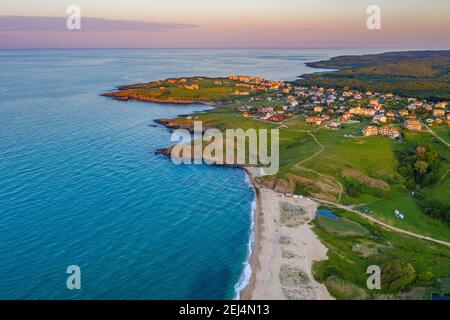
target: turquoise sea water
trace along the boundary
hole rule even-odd
[[[163,127],[154,125],[153,120],[202,110],[208,107],[198,105],[182,106],[132,102],[118,102],[98,95],[119,85],[170,77],[195,75],[216,76],[238,73],[259,75],[276,80],[290,80],[310,70],[302,63],[326,58],[342,53],[356,53],[360,51],[318,50],[25,50],[21,51],[7,50],[0,53],[0,299],[222,299],[235,297],[239,281],[243,284],[251,225],[251,212],[254,193],[241,170],[203,166],[176,166],[169,160],[154,154],[155,149],[170,145],[170,133]],[[80,265],[82,290],[70,292],[66,287],[66,268],[70,265]]]

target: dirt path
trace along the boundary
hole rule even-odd
[[[338,199],[337,203],[335,203],[315,198],[312,198],[318,202],[323,203],[355,213],[362,216],[371,221],[384,227],[394,231],[400,233],[415,237],[424,240],[430,241],[444,245],[450,246],[450,243],[445,241],[435,239],[422,235],[401,229],[388,224],[367,215],[361,212],[354,209],[354,206],[346,206],[338,204],[342,197],[344,190],[343,185],[339,181],[335,181],[339,186],[341,190]],[[305,168],[302,165],[316,157],[325,151],[326,149],[314,135],[312,132],[316,131],[321,129],[321,127],[312,130],[308,133],[315,141],[319,146],[320,150],[311,156],[303,160],[296,165],[296,167],[302,170],[309,171],[314,173],[321,177],[331,178],[314,170]],[[428,131],[441,141],[448,146],[450,146],[447,142],[433,132],[429,127],[425,125]],[[444,180],[447,175],[449,171],[448,169],[441,179],[440,183]]]
[[[323,127],[319,127],[309,132],[308,135],[311,136],[318,145],[320,148],[320,150],[309,157],[296,164],[296,168],[306,171],[311,172],[316,174],[324,179],[335,182],[339,187],[340,191],[339,190],[339,195],[337,200],[338,204],[341,200],[342,196],[344,192],[344,188],[342,184],[333,177],[328,176],[318,172],[312,169],[306,168],[302,165],[305,163],[309,161],[318,156],[326,150],[325,146],[322,144],[320,142],[315,136],[312,132],[316,131],[321,129]]]
[[[450,247],[450,242],[448,242],[441,240],[434,239],[423,235],[408,231],[398,228],[374,218],[354,209],[350,206],[346,206],[331,202],[319,199],[314,199],[315,201],[339,208],[351,212],[355,213],[375,223],[393,231],[411,236],[420,239],[429,241],[448,246]]]
[[[438,139],[442,142],[448,147],[450,147],[450,144],[445,141],[444,139],[439,136],[428,126],[424,124],[424,126],[427,130],[429,132]]]
[[[309,161],[319,155],[323,152],[324,152],[326,148],[324,147],[312,133],[308,133],[308,135],[312,137],[319,146],[320,148],[320,150],[314,154],[298,163],[297,166],[302,166],[304,163]]]
[[[439,181],[437,185],[438,186],[444,181],[450,171],[450,169],[448,169],[443,175]]]

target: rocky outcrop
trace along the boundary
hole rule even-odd
[[[162,125],[171,130],[180,129],[185,129],[191,131],[193,131],[194,124],[194,120],[192,119],[181,118],[169,119],[164,118],[160,119],[154,120],[154,122]]]
[[[157,149],[155,152],[156,155],[160,155],[165,156],[169,158],[171,158],[171,154],[173,147],[174,146],[167,148]]]

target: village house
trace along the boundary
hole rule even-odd
[[[436,109],[434,110],[433,111],[433,116],[438,117],[445,117],[446,111],[443,109]]]
[[[333,121],[328,125],[330,128],[339,128],[341,124],[339,122]]]
[[[362,132],[364,136],[368,137],[373,136],[378,136],[378,135],[382,136],[386,136],[392,139],[396,139],[401,136],[399,131],[396,127],[390,126],[384,126],[380,128],[379,128],[375,126],[368,126],[364,128],[363,128]]]
[[[346,121],[350,120],[351,116],[352,115],[348,112],[344,112],[341,117],[343,121]]]
[[[368,127],[364,127],[362,130],[363,135],[367,137],[372,136],[377,136],[378,134],[378,128],[375,126],[366,126]]]
[[[366,108],[356,107],[358,108],[352,108],[349,110],[350,114],[361,116],[368,117],[375,115],[376,111],[377,110]]]
[[[374,107],[380,106],[379,105],[379,101],[375,99],[371,99],[373,100],[370,100],[369,104]]]
[[[322,119],[319,117],[308,117],[306,120],[307,123],[310,124],[320,125],[322,123]]]
[[[409,114],[409,111],[405,109],[403,109],[399,111],[399,115],[403,117],[406,116],[410,115]]]
[[[392,139],[396,139],[400,137],[400,133],[398,129],[396,127],[390,126],[384,126],[379,129],[379,134],[382,136],[386,136]]]
[[[343,97],[351,97],[352,95],[352,93],[347,91],[344,91],[342,94]]]
[[[247,83],[253,83],[258,84],[263,82],[264,80],[264,79],[260,77],[249,76],[237,75],[233,75],[235,76],[230,76],[228,79],[230,80],[242,82]]]
[[[405,122],[405,127],[410,131],[421,131],[422,128],[420,120],[419,120],[412,119]]]
[[[416,102],[418,101],[415,102],[411,104],[407,107],[410,110],[415,110],[421,107],[422,105],[422,103],[420,102]]]
[[[277,122],[282,122],[285,118],[283,114],[276,114],[278,115],[274,115],[270,117],[270,121]]]
[[[314,106],[314,112],[319,113],[321,113],[323,109],[324,108],[320,106],[316,106],[315,108]]]
[[[199,89],[199,85],[195,84],[191,84],[193,85],[185,85],[184,88],[190,90],[197,90]]]
[[[250,93],[247,91],[243,91],[235,90],[233,93],[233,95],[248,96]]]

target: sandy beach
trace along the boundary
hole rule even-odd
[[[269,189],[261,188],[255,183],[255,179],[258,175],[258,170],[254,168],[245,168],[255,185],[257,196],[257,206],[255,214],[255,242],[251,259],[252,275],[249,284],[241,293],[241,300],[328,300],[333,299],[324,285],[316,282],[311,274],[311,270],[313,262],[327,259],[327,249],[320,241],[309,224],[315,217],[315,212],[318,204],[307,198],[290,198]]]

